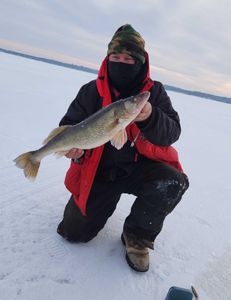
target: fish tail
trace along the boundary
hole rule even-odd
[[[28,179],[35,180],[36,177],[40,166],[40,161],[37,161],[34,156],[34,152],[36,151],[31,151],[33,152],[28,152],[24,153],[17,157],[14,161],[17,167],[18,167],[24,170],[24,174]]]

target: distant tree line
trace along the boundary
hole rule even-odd
[[[172,91],[189,95],[196,96],[202,98],[210,99],[213,100],[222,102],[231,104],[231,98],[226,97],[218,96],[211,94],[206,93],[197,91],[193,91],[187,90],[180,88],[168,85],[164,85],[166,89]]]
[[[0,52],[3,52],[8,54],[15,55],[22,57],[39,61],[68,68],[95,74],[99,73],[98,72],[98,70],[92,68],[86,67],[79,65],[70,64],[61,62],[56,60],[44,58],[26,54],[19,52],[14,51],[1,48],[0,47]],[[231,98],[220,96],[210,94],[202,92],[196,91],[192,91],[168,85],[164,85],[166,89],[167,90],[185,94],[213,100],[217,101],[231,104]]]

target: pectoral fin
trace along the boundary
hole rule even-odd
[[[127,141],[127,134],[125,129],[121,129],[111,140],[111,145],[113,145],[116,149],[120,150],[123,146]]]

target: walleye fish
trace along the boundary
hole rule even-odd
[[[127,136],[125,128],[133,121],[140,112],[148,100],[151,92],[146,91],[134,96],[119,100],[101,109],[83,121],[73,126],[69,125],[61,126],[54,129],[44,141],[42,147],[37,150],[24,153],[17,157],[14,161],[16,166],[24,170],[25,177],[32,180],[36,178],[41,160],[45,157],[52,153],[59,155],[65,155],[70,149],[75,148],[84,149],[82,150],[92,149],[102,145],[110,141],[113,146],[120,150],[127,140]]]

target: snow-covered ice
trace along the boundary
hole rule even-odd
[[[69,195],[63,184],[65,174],[70,162],[65,158],[57,159],[51,156],[43,160],[36,182],[32,183],[25,179],[21,170],[14,166],[13,159],[23,152],[36,149],[40,146],[41,142],[58,123],[82,84],[94,78],[95,74],[90,74],[0,53],[0,137],[1,141],[0,154],[0,210],[0,300],[35,300],[110,299],[114,300],[127,299],[138,300],[142,299],[163,300],[171,286],[178,286],[188,288],[193,284],[203,300],[231,300],[231,249],[230,230],[231,190],[230,179],[231,157],[230,153],[231,141],[231,105],[211,101],[191,96],[169,92],[175,108],[180,114],[182,126],[182,136],[175,146],[179,151],[182,164],[189,177],[191,184],[182,201],[166,220],[163,230],[156,240],[155,251],[150,253],[151,263],[149,272],[143,274],[137,273],[128,267],[124,258],[125,251],[120,239],[123,222],[129,211],[134,197],[127,195],[123,195],[115,212],[104,228],[95,239],[86,244],[70,244],[56,234],[56,227],[60,220]]]

